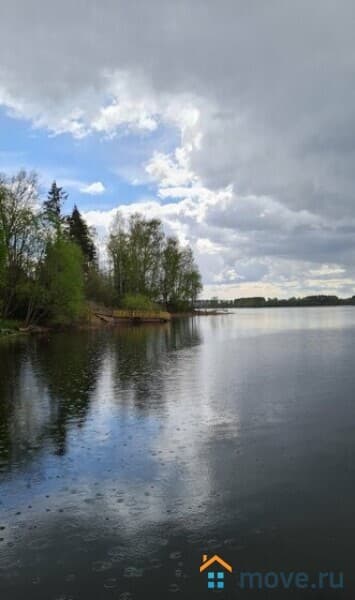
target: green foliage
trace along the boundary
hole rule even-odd
[[[141,294],[126,294],[122,300],[122,308],[129,310],[147,311],[152,312],[158,310],[158,307],[148,297]]]
[[[113,306],[117,303],[117,295],[110,274],[102,271],[99,271],[95,265],[94,266],[90,266],[86,274],[85,287],[85,293],[87,298],[108,307]]]
[[[68,197],[68,194],[64,191],[62,187],[57,186],[56,181],[53,182],[47,196],[47,200],[43,201],[43,217],[46,224],[53,227],[57,232],[61,230],[61,227],[65,220],[62,216],[61,212],[63,204]]]
[[[1,295],[2,313],[5,318],[19,313],[23,310],[23,300],[21,289],[26,282],[33,277],[33,273],[40,261],[44,247],[44,237],[40,219],[35,207],[38,202],[37,177],[34,173],[28,173],[21,171],[13,177],[0,176],[0,226],[2,241],[4,248],[5,260],[2,266],[2,290]]]
[[[84,257],[87,270],[89,265],[94,263],[96,258],[96,251],[94,242],[92,237],[92,233],[76,206],[75,204],[72,213],[68,219],[69,229],[69,236],[80,248]]]
[[[49,320],[53,323],[68,324],[80,318],[85,312],[85,298],[109,306],[122,305],[129,309],[152,311],[156,309],[156,303],[164,304],[170,309],[189,309],[201,287],[200,276],[194,262],[191,248],[181,248],[174,238],[165,238],[161,222],[156,219],[147,219],[138,214],[133,214],[127,222],[119,215],[114,223],[108,243],[108,251],[113,268],[111,272],[99,270],[96,258],[96,251],[92,232],[75,205],[70,217],[62,215],[62,206],[68,195],[54,182],[40,210],[38,187],[36,174],[22,171],[13,176],[0,175],[0,314],[3,319],[16,318],[28,325]]]
[[[173,238],[168,238],[165,243],[162,255],[162,269],[161,286],[163,301],[170,310],[181,312],[192,307],[198,295],[202,288],[200,274],[194,262],[192,251],[190,247],[181,248],[177,239]]]
[[[0,224],[0,293],[2,292],[5,280],[6,255],[6,249],[4,232],[1,223]]]
[[[183,300],[176,300],[168,304],[168,307],[170,312],[179,313],[183,313],[191,311],[192,307],[191,303],[189,301]]]
[[[108,245],[108,250],[113,264],[114,282],[119,301],[127,294],[140,294],[153,299],[159,295],[160,275],[160,260],[163,237],[162,227],[160,221],[156,219],[145,220],[140,214],[133,214],[126,224],[119,214],[112,229]]]
[[[44,280],[46,291],[46,301],[48,314],[52,323],[57,324],[68,324],[79,319],[83,315],[85,310],[84,291],[84,280],[82,264],[83,260],[82,254],[78,246],[72,242],[62,238],[58,238],[53,242],[48,242],[44,266]]]
[[[137,213],[130,218],[127,224],[119,214],[112,229],[108,245],[108,251],[112,261],[115,287],[120,304],[127,295],[144,296],[153,302],[164,303],[169,310],[176,310],[177,305],[187,311],[195,300],[202,287],[200,275],[194,261],[192,252],[189,247],[181,248],[178,241],[174,238],[165,238],[160,220],[154,219],[148,220]]]
[[[21,325],[19,321],[12,319],[0,319],[0,330],[11,330],[16,331]]]

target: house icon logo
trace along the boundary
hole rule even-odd
[[[232,566],[229,564],[216,554],[209,558],[204,554],[202,557],[202,563],[199,569],[200,573],[207,572],[207,585],[208,589],[213,590],[215,589],[218,590],[224,589],[225,585],[225,571],[232,573]]]

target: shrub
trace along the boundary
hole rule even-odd
[[[128,310],[152,311],[157,311],[158,309],[156,305],[146,296],[139,294],[134,295],[132,294],[128,294],[124,296],[122,303],[122,307]]]

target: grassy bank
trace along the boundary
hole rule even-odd
[[[169,313],[160,311],[153,312],[149,311],[139,311],[139,315],[134,311],[122,310],[95,305],[92,302],[87,311],[86,318],[61,325],[49,322],[39,325],[32,325],[26,328],[23,322],[13,319],[0,319],[0,337],[6,337],[11,335],[31,333],[41,333],[49,331],[96,329],[107,327],[118,326],[125,321],[129,323],[130,319],[118,318],[120,317],[129,316],[132,311],[132,317],[137,316],[142,323],[156,321],[167,322],[172,319],[177,319],[183,317],[206,315],[223,314],[221,311],[213,310],[206,311],[202,310],[192,310],[184,312],[173,312]],[[136,319],[132,318],[132,322]]]
[[[20,333],[19,328],[21,327],[21,323],[19,321],[11,319],[0,319],[0,335],[1,337],[11,335],[15,335],[13,334]]]

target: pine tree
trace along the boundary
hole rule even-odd
[[[84,257],[87,266],[94,263],[96,259],[96,248],[89,228],[85,221],[82,217],[76,205],[75,204],[71,215],[68,219],[69,227],[69,236],[80,248]]]
[[[62,206],[64,202],[68,197],[68,193],[65,192],[62,187],[57,186],[56,181],[53,181],[52,185],[47,195],[47,200],[43,202],[43,211],[45,219],[58,230],[63,222],[63,217],[62,219],[61,212]]]

